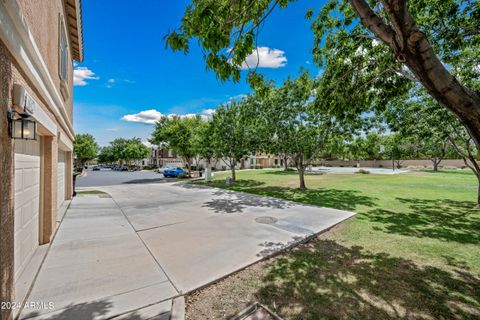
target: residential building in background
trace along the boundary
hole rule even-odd
[[[73,120],[73,78],[74,60],[83,61],[82,22],[80,0],[2,0],[0,4],[0,160],[2,164],[0,171],[0,246],[1,250],[0,265],[0,301],[13,301],[21,303],[24,299],[45,253],[48,244],[51,240],[72,196]],[[17,310],[2,309],[1,319],[10,319]],[[28,122],[20,120],[27,115]]]

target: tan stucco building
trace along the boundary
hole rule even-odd
[[[0,296],[2,302],[22,302],[35,275],[39,265],[72,196],[73,112],[73,60],[83,61],[83,45],[80,0],[1,0],[0,5],[0,209]],[[14,139],[16,132],[9,129],[21,112],[27,112],[36,125],[36,135],[34,140]],[[4,307],[1,311],[1,319],[10,319],[16,312]]]

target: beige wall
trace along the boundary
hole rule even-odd
[[[0,39],[0,162],[2,165],[0,167],[0,220],[0,301],[12,301],[14,294],[14,249],[14,216],[13,199],[14,195],[13,186],[13,141],[8,137],[7,114],[7,107],[11,100],[11,82],[13,70],[11,60],[12,58]],[[0,310],[0,319],[8,319],[12,314],[5,310]]]
[[[72,187],[72,130],[73,62],[69,58],[68,97],[64,99],[60,89],[58,37],[59,33],[59,18],[64,16],[63,0],[17,0],[1,0],[0,5],[0,13],[3,23],[0,32],[0,163],[0,245],[0,301],[14,301],[23,294],[15,291],[15,283],[36,246],[50,241],[56,229],[58,204],[57,196],[58,152],[59,148],[65,151],[65,174],[67,199],[71,199]],[[21,85],[35,101],[40,109],[33,112],[38,126],[37,142],[28,142],[11,139],[8,134],[7,117],[7,108],[12,106],[13,84]],[[1,310],[0,319],[10,319],[12,314],[5,310]],[[38,170],[43,172],[42,179],[38,187]],[[41,158],[41,168],[38,167],[37,157]],[[32,223],[41,219],[41,226]],[[53,89],[47,85],[53,82]],[[27,30],[21,21],[26,22]]]
[[[59,41],[60,19],[65,17],[64,0],[17,0],[26,21],[34,38],[36,44],[39,49],[57,89],[60,93],[60,88],[59,65],[58,61],[59,55]],[[65,101],[65,106],[71,122],[73,114],[73,61],[70,54],[68,72],[69,76],[68,83],[68,88],[69,96]]]

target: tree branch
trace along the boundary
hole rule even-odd
[[[360,18],[363,25],[373,32],[377,37],[390,46],[391,46],[394,40],[395,34],[394,30],[383,21],[370,7],[365,0],[350,0],[350,2],[355,11]]]

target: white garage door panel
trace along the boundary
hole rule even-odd
[[[65,168],[66,170],[65,162],[65,152],[59,149],[58,154],[57,179],[57,208],[61,207],[65,199]]]
[[[40,145],[39,141],[33,141],[15,140],[15,200],[14,204],[15,208],[15,231],[14,235],[15,251],[15,272],[17,278],[37,248],[39,241],[39,215],[40,183]]]

